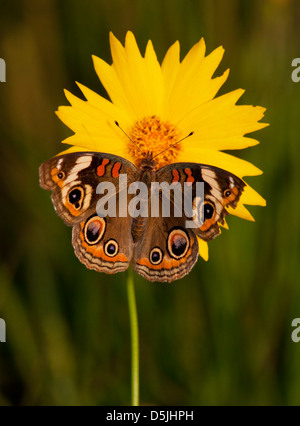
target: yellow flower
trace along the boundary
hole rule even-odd
[[[152,151],[154,156],[193,131],[193,136],[186,139],[157,158],[158,167],[174,162],[196,162],[222,168],[240,177],[258,175],[262,173],[259,169],[250,163],[221,151],[241,149],[255,145],[259,142],[244,135],[262,128],[268,125],[260,122],[266,108],[235,104],[245,91],[239,89],[215,98],[217,93],[228,77],[229,70],[225,71],[220,77],[212,78],[224,54],[224,49],[219,47],[205,57],[205,43],[203,38],[192,48],[180,63],[179,42],[175,42],[169,49],[161,65],[158,61],[151,40],[147,45],[144,58],[140,53],[133,33],[127,32],[124,48],[111,32],[110,41],[113,62],[111,66],[98,57],[93,57],[96,72],[110,98],[111,102],[82,85],[78,85],[86,99],[86,102],[65,91],[66,96],[72,106],[61,106],[57,112],[59,117],[75,134],[62,141],[73,146],[65,152],[84,151],[89,150],[117,154],[130,160],[138,166],[141,160],[141,153],[116,125],[115,120],[142,151]],[[244,205],[265,205],[265,200],[247,184],[236,209],[228,208],[230,213],[248,220],[254,220]],[[208,258],[207,242],[199,240],[200,254],[204,259]]]

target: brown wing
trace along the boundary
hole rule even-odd
[[[220,233],[219,223],[224,224],[224,217],[229,214],[226,208],[230,206],[235,209],[246,184],[238,177],[222,169],[206,165],[191,163],[176,163],[162,168],[157,173],[157,177],[160,182],[164,181],[175,184],[179,184],[183,187],[184,183],[191,185],[192,191],[193,209],[197,214],[199,225],[194,231],[201,238],[206,241],[213,239]],[[196,197],[196,182],[204,183],[204,197]]]
[[[83,152],[57,156],[42,164],[40,168],[40,183],[43,188],[52,191],[52,201],[57,212],[67,224],[73,226],[73,244],[77,257],[89,268],[101,272],[114,273],[126,270],[129,265],[133,251],[133,240],[131,234],[131,217],[119,217],[119,197],[122,193],[127,192],[127,185],[135,180],[136,168],[132,163],[120,157],[107,154]],[[112,210],[103,218],[99,212],[99,203],[101,199],[98,189],[99,183],[111,185],[112,190],[106,194],[107,204],[112,206]],[[126,175],[127,182],[118,180],[121,174]]]
[[[128,184],[135,179],[136,167],[130,162],[118,156],[107,154],[88,152],[80,152],[78,153],[72,153],[55,157],[47,161],[40,166],[40,184],[42,188],[52,191],[52,201],[57,212],[67,225],[73,225],[80,222],[85,218],[95,213],[96,207],[99,197],[96,191],[98,184],[102,182],[110,182],[114,184],[117,194],[120,190],[119,185],[119,174],[126,174],[128,178]]]
[[[132,264],[135,271],[150,281],[169,282],[179,279],[188,274],[196,262],[198,257],[198,244],[197,239],[193,231],[185,228],[185,218],[148,217],[144,226],[144,231],[138,240],[135,246]]]

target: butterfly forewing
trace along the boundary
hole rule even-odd
[[[52,200],[55,208],[59,216],[64,220],[67,225],[73,225],[80,222],[85,218],[96,212],[96,205],[99,199],[97,191],[97,187],[99,183],[109,182],[113,183],[117,194],[119,191],[119,178],[120,174],[125,174],[128,180],[128,184],[135,179],[136,169],[132,163],[118,156],[107,154],[88,152],[82,152],[67,154],[55,157],[40,165],[40,185],[45,189],[52,191]]]
[[[222,169],[207,165],[192,163],[176,163],[161,168],[157,173],[157,177],[159,181],[166,181],[175,185],[180,184],[183,189],[185,184],[191,187],[192,193],[192,207],[194,212],[198,212],[198,216],[202,217],[198,227],[194,229],[195,233],[203,240],[208,241],[216,237],[220,232],[219,223],[223,224],[225,216],[228,215],[227,206],[235,208],[238,202],[246,184],[238,177]],[[196,198],[196,182],[203,183],[204,194],[204,199],[200,198]],[[184,205],[184,198],[181,203]],[[181,193],[184,194],[184,188]],[[185,215],[184,209],[182,214]]]
[[[89,268],[100,272],[113,273],[122,271],[128,268],[133,252],[133,245],[131,233],[131,216],[119,217],[119,198],[120,192],[127,192],[127,185],[136,179],[136,169],[134,165],[121,157],[99,153],[83,152],[57,156],[42,164],[40,168],[40,184],[44,188],[52,191],[52,201],[57,212],[67,224],[73,226],[73,244],[77,257]],[[105,189],[109,183],[114,184],[109,188],[115,188],[107,198],[116,200],[110,206],[116,207],[105,217],[100,217],[97,210],[100,193],[105,194]],[[126,175],[126,185],[120,185],[120,174]],[[97,186],[102,183],[103,190]]]

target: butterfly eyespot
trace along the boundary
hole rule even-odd
[[[211,219],[213,217],[215,209],[213,205],[207,202],[205,202],[204,205],[203,210],[204,208],[204,216],[205,220],[207,219]]]
[[[163,253],[161,249],[156,247],[152,249],[149,256],[149,259],[152,264],[156,265],[160,264],[163,258]]]
[[[60,180],[64,178],[65,177],[65,173],[64,172],[60,172],[57,174],[57,178]]]
[[[230,197],[231,193],[231,190],[225,190],[224,193],[225,198],[226,198]]]
[[[171,256],[172,257],[178,260],[179,259],[185,256],[189,248],[190,243],[189,242],[189,238],[187,233],[183,230],[179,228],[178,229],[174,229],[170,232],[168,237],[167,244],[168,251]]]
[[[98,243],[101,239],[104,233],[106,225],[104,218],[98,217],[100,216],[95,216],[91,218],[85,223],[84,230],[84,234],[85,240],[89,245],[93,245]]]
[[[117,242],[114,240],[112,239],[105,243],[104,250],[105,255],[109,256],[110,257],[114,257],[118,252],[119,247]]]
[[[71,190],[68,195],[68,199],[69,203],[73,205],[76,209],[79,209],[81,207],[81,203],[84,195],[84,191],[83,188],[79,187],[76,187]]]

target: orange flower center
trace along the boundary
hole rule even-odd
[[[154,156],[161,153],[155,160],[157,167],[158,168],[174,162],[180,150],[180,144],[173,146],[179,139],[178,131],[175,126],[170,124],[171,123],[161,121],[159,117],[155,116],[146,117],[134,124],[129,132],[129,136],[131,140],[128,141],[128,147],[129,153],[133,158],[136,165],[139,166],[146,153],[149,152]]]

